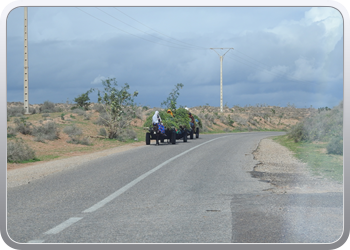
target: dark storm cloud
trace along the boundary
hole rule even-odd
[[[29,76],[30,92],[30,103],[41,103],[47,100],[59,102],[74,98],[92,88],[102,88],[101,81],[109,77],[115,77],[120,85],[128,83],[132,90],[140,91],[135,101],[143,105],[160,106],[176,83],[183,83],[184,87],[180,92],[179,103],[189,106],[208,104],[219,107],[220,91],[220,65],[219,56],[207,46],[233,48],[225,55],[223,67],[224,100],[229,106],[262,103],[273,105],[293,103],[302,107],[312,105],[313,102],[323,106],[337,105],[342,98],[343,70],[342,24],[333,10],[323,8],[280,8],[276,9],[272,8],[197,8],[165,8],[126,8],[122,10],[152,26],[179,39],[187,44],[166,37],[124,16],[124,20],[140,29],[147,30],[147,34],[135,30],[106,16],[96,8],[82,9],[127,32],[123,32],[92,18],[75,8],[38,8],[33,11],[30,25],[29,54],[30,72]],[[7,96],[9,101],[21,101],[23,84],[23,36],[15,19],[9,18],[8,47],[8,91]],[[188,49],[188,43],[198,46],[205,44],[205,49]],[[104,8],[103,10],[113,14],[117,13],[116,9]],[[92,94],[91,99],[96,102],[96,94]],[[177,19],[181,12],[183,18]],[[161,41],[154,37],[162,37]]]

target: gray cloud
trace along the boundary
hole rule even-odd
[[[223,80],[224,84],[224,102],[231,106],[237,104],[243,106],[248,104],[265,103],[271,105],[283,105],[293,103],[301,107],[308,106],[336,106],[343,97],[343,36],[339,13],[330,8],[268,8],[162,8],[119,8],[148,26],[177,39],[166,42],[169,38],[131,19],[114,9],[104,9],[127,23],[148,32],[143,33],[129,27],[93,8],[83,8],[83,10],[131,34],[123,32],[87,15],[75,8],[30,8],[29,53],[30,71],[29,75],[30,91],[30,103],[41,103],[47,100],[59,102],[74,98],[92,87],[101,87],[100,82],[108,77],[115,77],[119,84],[129,83],[132,91],[139,90],[136,102],[143,105],[158,106],[165,99],[176,83],[184,83],[184,88],[180,91],[179,103],[190,107],[207,103],[219,107],[220,89],[220,69],[219,56],[208,47],[234,47],[224,58]],[[24,8],[20,8],[9,15],[7,43],[8,101],[23,101],[23,42],[21,12]],[[198,46],[203,46],[208,49],[179,49],[179,40]],[[155,36],[162,36],[163,40],[156,40]],[[97,100],[96,95],[92,94],[91,100]]]

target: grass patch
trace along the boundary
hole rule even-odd
[[[289,139],[287,135],[277,136],[272,139],[293,152],[295,157],[301,160],[302,162],[307,163],[310,168],[311,172],[315,175],[322,176],[342,183],[343,177],[343,157],[338,155],[328,154],[326,148],[327,144],[321,143],[299,142],[295,143],[293,139]]]
[[[9,160],[8,163],[15,163],[19,164],[24,163],[29,163],[34,162],[41,161],[41,160],[35,157],[35,158],[29,160],[17,161],[13,161]]]

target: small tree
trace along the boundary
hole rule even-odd
[[[135,114],[135,108],[134,99],[138,94],[137,90],[132,94],[128,93],[129,86],[126,82],[120,90],[117,89],[118,86],[115,78],[109,78],[101,81],[105,89],[102,92],[98,90],[98,102],[103,108],[105,112],[105,115],[100,116],[107,131],[108,139],[117,138],[119,133],[130,124],[132,118]]]
[[[179,83],[175,85],[175,89],[172,90],[172,92],[170,92],[168,98],[164,101],[161,104],[162,107],[165,106],[165,108],[168,108],[175,112],[176,109],[177,99],[179,95],[179,91],[184,85],[181,83]]]
[[[73,108],[77,107],[84,108],[86,110],[88,110],[88,108],[91,103],[89,101],[90,99],[88,95],[93,91],[92,89],[88,91],[87,92],[82,94],[74,99],[74,103],[75,101],[77,105],[74,107]]]

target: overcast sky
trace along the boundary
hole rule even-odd
[[[328,7],[131,7],[77,7],[28,7],[29,43],[29,104],[38,104],[48,100],[56,103],[70,101],[91,88],[102,88],[101,81],[109,77],[115,78],[120,86],[128,82],[132,91],[136,90],[140,93],[135,100],[137,104],[159,107],[177,83],[184,83],[184,88],[180,90],[179,105],[191,107],[202,105],[220,106],[220,60],[218,54],[209,48],[233,48],[233,50],[215,50],[221,55],[226,52],[223,61],[223,103],[230,107],[261,104],[285,106],[289,104],[300,108],[309,107],[335,107],[343,98],[343,18],[338,10]],[[23,102],[23,74],[24,8],[16,8],[9,13],[7,26],[7,101],[11,102],[18,101]],[[94,103],[97,99],[97,93],[93,93],[89,96]]]

